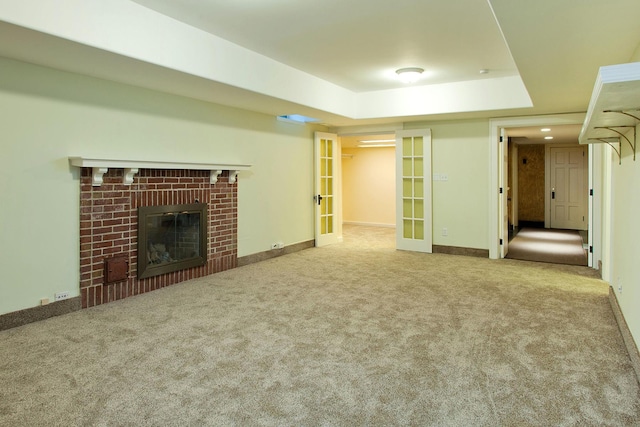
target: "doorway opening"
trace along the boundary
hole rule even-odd
[[[344,225],[389,228],[396,228],[396,168],[395,133],[381,133],[379,134],[340,135],[342,178],[342,221]]]
[[[586,147],[577,143],[581,127],[578,123],[562,125],[541,125],[506,129],[508,166],[507,202],[509,238],[507,258],[534,261],[587,266],[589,262],[588,252],[589,244],[589,202],[588,151]]]

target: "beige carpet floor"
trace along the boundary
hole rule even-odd
[[[512,259],[584,266],[588,265],[587,253],[583,246],[583,240],[579,232],[574,230],[562,230],[535,228],[522,228],[509,243],[507,258]]]
[[[311,249],[173,286],[136,297],[0,332],[0,425],[5,426],[599,426],[637,426],[640,422],[640,389],[607,300],[608,286],[585,267],[395,251],[392,230],[348,227],[343,244]]]

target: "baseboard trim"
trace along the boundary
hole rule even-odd
[[[450,246],[436,245],[432,245],[432,252],[437,253],[453,255],[459,255],[475,257],[484,258],[489,258],[489,250],[485,249],[480,249],[460,247]]]
[[[241,257],[238,257],[237,263],[238,267],[266,260],[307,249],[315,246],[315,240],[310,240],[287,246],[281,249],[270,250]]]
[[[615,317],[618,327],[620,331],[638,381],[640,384],[640,353],[633,337],[628,327],[627,323],[621,310],[615,292],[611,286],[609,286],[609,301]]]
[[[43,320],[48,318],[70,313],[81,309],[81,297],[77,297],[71,298],[41,306],[34,307],[5,314],[0,316],[0,331],[16,327]]]

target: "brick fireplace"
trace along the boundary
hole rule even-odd
[[[142,168],[133,170],[124,168],[105,168],[96,175],[96,167],[87,167],[79,161],[77,166],[81,166],[80,181],[80,291],[83,309],[151,291],[180,282],[237,267],[237,184],[234,179],[237,171]],[[206,261],[204,265],[150,277],[139,279],[137,273],[138,235],[138,207],[207,203],[207,235]],[[105,267],[111,261],[120,261],[116,264],[124,267],[124,276],[113,283],[108,283]]]

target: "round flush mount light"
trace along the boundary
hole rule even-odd
[[[395,71],[401,81],[405,83],[413,83],[417,81],[420,77],[424,70],[423,68],[415,67],[408,67],[406,68],[402,68]]]
[[[545,140],[549,140],[553,139],[553,136],[545,136],[544,138]]]

